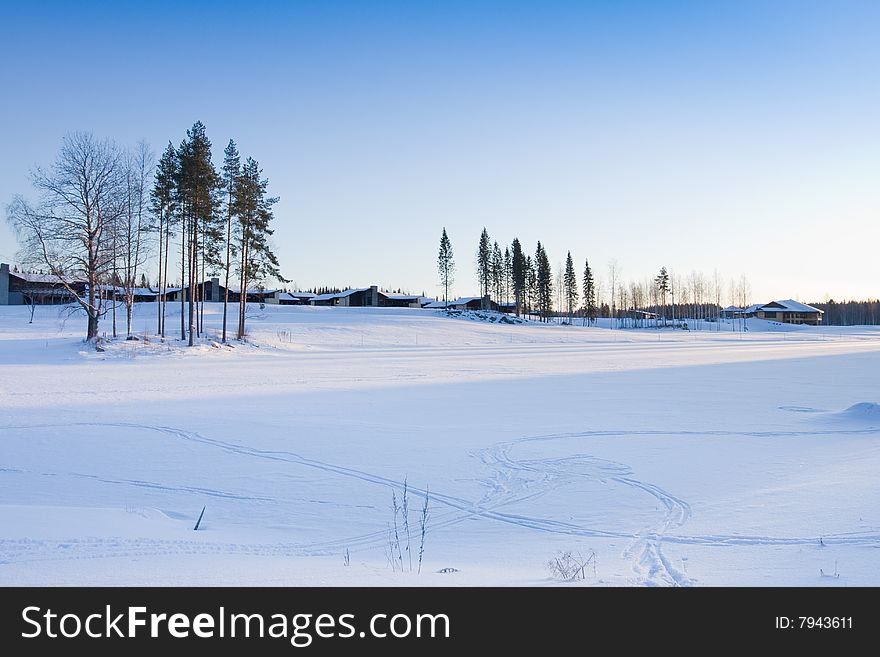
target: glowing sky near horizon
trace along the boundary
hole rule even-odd
[[[278,203],[275,243],[285,274],[299,286],[372,284],[437,295],[436,254],[442,226],[448,230],[459,263],[453,293],[475,294],[474,253],[482,226],[503,244],[518,236],[530,251],[540,238],[556,268],[570,249],[580,269],[588,256],[601,277],[615,258],[625,279],[646,280],[664,265],[679,274],[719,271],[726,279],[748,275],[755,299],[880,296],[880,221],[880,2],[486,2],[301,2],[4,3],[0,11],[0,77],[3,156],[0,160],[0,203],[19,193],[30,195],[28,169],[53,160],[65,133],[82,129],[132,145],[144,138],[159,153],[170,139],[177,145],[195,119],[205,122],[219,163],[229,137],[262,164]],[[13,260],[17,246],[5,223],[0,228],[0,260]]]

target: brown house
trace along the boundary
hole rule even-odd
[[[821,322],[824,312],[818,308],[789,299],[789,300],[774,301],[760,306],[754,306],[749,309],[750,313],[761,319],[790,324],[802,324],[818,326]]]

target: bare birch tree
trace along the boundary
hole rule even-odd
[[[104,311],[98,289],[102,280],[112,266],[110,250],[106,241],[110,234],[119,209],[118,199],[122,181],[120,152],[110,140],[99,140],[89,133],[73,133],[65,137],[57,160],[48,168],[36,168],[31,174],[31,181],[39,196],[38,204],[32,205],[21,196],[16,196],[7,209],[7,219],[14,229],[21,245],[20,257],[23,264],[48,268],[87,316],[86,341],[98,338],[99,321]],[[75,285],[74,278],[85,279],[85,288]]]
[[[118,237],[116,250],[118,261],[116,269],[123,293],[123,298],[126,309],[126,335],[130,337],[132,333],[132,317],[137,287],[137,275],[146,262],[148,255],[148,233],[151,227],[148,217],[148,208],[149,184],[154,162],[153,154],[145,142],[140,142],[134,151],[126,154],[124,160],[123,208],[118,218],[116,233]]]

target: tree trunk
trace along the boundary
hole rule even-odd
[[[180,288],[179,292],[180,296],[180,305],[181,309],[180,318],[181,342],[186,339],[185,322],[185,298],[184,289],[186,278],[187,246],[187,228],[186,219],[183,218],[181,228],[181,271]]]
[[[246,334],[246,315],[247,293],[248,278],[247,273],[247,267],[249,251],[246,237],[242,245],[242,267],[239,311],[239,316],[238,339],[243,340]]]
[[[96,339],[98,335],[98,316],[96,304],[97,281],[98,279],[96,271],[91,271],[89,276],[88,303],[87,313],[88,319],[86,340],[89,341]]]
[[[163,284],[161,290],[161,337],[165,337],[166,331],[165,327],[166,319],[167,290],[168,274],[169,251],[170,241],[170,216],[166,219],[165,234],[165,254]]]
[[[227,327],[228,295],[231,260],[231,229],[232,217],[231,212],[228,214],[227,231],[227,239],[226,243],[227,247],[226,253],[225,284],[223,309],[222,342],[226,344],[227,338]]]
[[[157,288],[158,292],[157,301],[157,334],[162,335],[163,331],[162,323],[163,307],[162,287],[163,281],[163,248],[164,244],[163,223],[163,215],[160,208],[159,219],[159,226],[158,230],[159,238],[158,269],[158,275]]]
[[[98,319],[96,315],[93,311],[88,313],[88,317],[87,340],[90,341],[97,338],[98,332]]]
[[[204,306],[206,291],[204,284],[204,280],[206,277],[205,254],[205,245],[207,242],[206,229],[203,228],[202,237],[202,250],[199,274],[197,278],[197,288],[199,292],[198,323],[198,335],[201,336],[204,332]]]
[[[194,346],[195,330],[195,310],[196,288],[196,279],[195,281],[198,247],[198,234],[196,220],[194,216],[191,221],[191,237],[190,260],[189,275],[190,273],[189,288],[189,300],[188,309],[189,333],[188,346]]]

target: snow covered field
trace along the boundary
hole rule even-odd
[[[57,308],[39,307],[32,326],[25,307],[0,307],[0,585],[108,584],[113,585],[555,585],[546,565],[560,550],[595,556],[584,585],[880,585],[880,385],[880,332],[872,328],[785,327],[754,320],[748,333],[663,331],[483,323],[417,310],[269,307],[252,310],[250,345],[185,349],[175,342],[117,341],[101,353],[84,350],[81,318],[65,318]],[[393,571],[388,558],[392,489],[400,502],[404,478],[408,481],[412,551],[417,551],[422,491],[431,489],[423,573]],[[138,307],[138,334],[153,329],[155,306]],[[217,327],[220,308],[209,304],[208,325]],[[203,506],[206,512],[198,532],[191,530]]]

